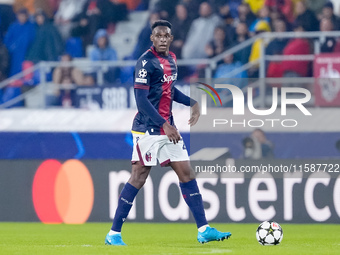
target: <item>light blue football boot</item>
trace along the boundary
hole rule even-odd
[[[108,234],[106,235],[105,242],[106,245],[125,246],[127,245],[123,242],[123,241],[120,233],[118,234],[110,235]]]
[[[201,244],[206,243],[212,241],[223,241],[224,239],[228,239],[231,235],[231,233],[229,232],[221,232],[214,228],[212,228],[208,226],[204,232],[198,232],[198,234],[197,238],[198,242],[203,243]]]

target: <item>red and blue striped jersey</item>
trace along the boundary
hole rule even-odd
[[[147,131],[154,135],[165,134],[162,127],[162,122],[168,121],[172,125],[174,125],[172,114],[172,104],[174,96],[174,85],[177,78],[177,70],[176,57],[174,53],[169,52],[168,56],[161,55],[157,53],[154,47],[152,47],[139,58],[135,67],[134,76],[134,87],[138,110],[133,122],[132,131],[135,132],[141,132],[143,133]],[[138,97],[136,94],[137,90],[147,90],[148,94],[147,98],[155,109],[156,109],[157,113],[146,112],[139,106]]]

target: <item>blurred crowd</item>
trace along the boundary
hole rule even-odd
[[[179,59],[212,58],[260,33],[273,31],[277,32],[292,31],[327,31],[340,30],[340,18],[335,14],[338,7],[328,0],[176,0],[0,0],[0,81],[12,76],[41,61],[72,61],[72,58],[81,58],[86,57],[93,61],[109,60],[117,61],[117,50],[110,45],[110,36],[115,33],[117,23],[129,20],[129,13],[149,10],[148,22],[141,31],[132,54],[123,59],[136,59],[152,45],[149,38],[151,31],[150,25],[157,19],[166,19],[172,23],[174,39],[171,49]],[[214,78],[230,78],[227,73],[249,62],[258,60],[261,55],[261,38],[250,45],[220,61],[214,73]],[[278,38],[266,42],[266,54],[300,55],[313,53],[313,41],[301,38],[287,39]],[[267,63],[267,77],[307,77],[312,75],[311,61],[285,61]],[[58,74],[53,73],[50,78],[55,82],[82,85],[89,85],[97,83],[95,75],[80,74],[69,67],[69,71],[59,72],[59,76],[69,76],[57,79]],[[132,69],[110,70],[104,75],[105,83],[131,82]],[[340,52],[340,44],[336,39],[326,37],[321,40],[321,52]],[[254,65],[250,69],[237,74],[236,78],[255,78],[259,76],[258,65]],[[179,77],[200,76],[200,68],[179,68]],[[12,97],[15,92],[11,91],[8,95],[0,95],[0,102]],[[91,50],[87,51],[90,44]]]

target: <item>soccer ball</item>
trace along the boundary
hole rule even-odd
[[[256,231],[256,238],[258,242],[262,245],[278,245],[282,241],[283,235],[283,231],[281,227],[277,222],[271,221],[263,221],[259,226]]]

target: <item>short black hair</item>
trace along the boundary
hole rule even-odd
[[[164,20],[159,20],[155,21],[152,25],[151,29],[153,30],[155,28],[159,26],[165,26],[170,28],[170,29],[172,28],[172,24],[168,21]]]

